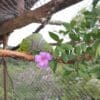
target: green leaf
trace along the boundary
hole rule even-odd
[[[58,44],[59,46],[63,41],[63,39],[59,39]]]
[[[53,72],[55,73],[57,68],[57,61],[56,60],[52,60],[50,63],[50,66]]]
[[[71,54],[67,55],[67,56],[69,60],[73,60],[76,59],[76,55],[74,54]]]
[[[65,50],[59,46],[56,46],[56,47],[53,53],[54,57],[58,58],[62,52],[66,51]]]
[[[98,39],[96,38],[100,39],[100,29],[96,28],[95,29],[94,28],[90,34],[92,35],[93,39]]]
[[[70,27],[70,23],[68,23],[64,22],[63,25],[66,29],[69,29]]]
[[[71,72],[76,70],[75,69],[71,67],[66,66],[65,69],[66,70]]]
[[[91,66],[88,70],[89,74],[90,73],[100,73],[100,65],[98,64],[94,65],[96,66]],[[99,75],[100,75],[100,74],[99,74]]]
[[[64,74],[65,76],[70,75],[73,71],[74,73],[75,69],[71,67],[65,66],[64,67]]]
[[[59,49],[60,48],[56,47],[53,53],[54,57],[57,57],[55,58],[59,57]]]
[[[76,26],[76,21],[74,20],[72,20],[71,23],[70,23],[72,28],[74,28],[75,24]]]
[[[75,53],[79,55],[82,53],[82,50],[80,45],[79,45],[75,47]]]
[[[100,0],[93,0],[93,6],[95,9],[95,7]]]
[[[84,37],[83,38],[85,42],[89,43],[91,41],[91,37],[90,34],[84,34]]]
[[[59,33],[61,33],[65,35],[68,34],[69,31],[60,30]]]
[[[79,35],[74,33],[70,33],[69,36],[71,40],[75,41],[79,41],[80,39]]]
[[[96,57],[100,57],[100,44],[99,44],[96,50]]]
[[[64,62],[67,62],[68,60],[67,54],[64,52],[62,52],[61,56]]]
[[[50,37],[54,40],[57,41],[59,41],[59,36],[52,32],[49,32]]]
[[[73,49],[72,45],[67,43],[63,43],[61,46],[63,49],[68,50],[72,50]]]
[[[84,43],[83,44],[82,42],[81,47],[82,52],[86,52],[87,45]]]
[[[94,55],[95,53],[94,49],[92,48],[94,47],[87,47],[86,52],[91,53],[89,54]]]

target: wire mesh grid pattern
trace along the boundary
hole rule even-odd
[[[81,79],[77,81],[72,78],[75,76],[71,75],[69,78],[65,79],[61,78],[60,73],[59,75],[55,75],[50,69],[44,70],[37,69],[35,64],[31,62],[27,62],[23,61],[15,60],[9,58],[9,59],[5,60],[7,61],[9,77],[11,78],[8,78],[8,94],[9,100],[92,100],[91,97],[90,93],[89,95],[84,85],[86,84],[86,80],[83,80]],[[0,77],[1,75],[0,82],[0,100],[3,100],[3,87],[2,70],[2,66],[0,66]],[[99,100],[98,98],[97,100]]]

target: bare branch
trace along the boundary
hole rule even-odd
[[[0,50],[0,57],[13,57],[23,59],[29,61],[34,61],[34,56],[29,54],[19,52],[15,51],[7,50]],[[58,57],[60,58],[57,58],[57,62],[60,63],[70,64],[74,64],[76,60],[77,61],[80,62],[84,59],[88,61],[90,61],[92,58],[90,54],[88,53],[86,53],[83,57],[83,55],[78,57],[75,59],[69,60],[65,62],[61,59],[63,58]]]
[[[0,50],[0,57],[14,57],[27,60],[29,61],[33,61],[34,59],[35,58],[31,55],[19,52],[15,51],[5,50]]]

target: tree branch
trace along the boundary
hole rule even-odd
[[[0,57],[14,57],[27,60],[30,61],[34,61],[34,57],[31,55],[19,52],[15,51],[7,50],[0,50]]]
[[[0,57],[13,57],[23,59],[29,61],[34,61],[34,56],[29,54],[19,52],[15,51],[7,50],[0,50]],[[90,54],[88,53],[87,52],[84,56],[80,56],[76,58],[76,60],[75,59],[69,60],[65,62],[61,59],[63,58],[58,57],[60,58],[57,58],[57,62],[60,63],[70,64],[74,64],[75,62],[75,61],[81,62],[83,60],[90,61],[92,58]]]
[[[80,1],[83,1],[81,0],[53,0],[49,2],[41,7],[38,8],[33,11],[29,11],[20,16],[19,16],[14,19],[9,20],[1,24],[0,25],[0,35],[2,35],[12,32],[14,29],[19,28],[20,28],[33,22],[41,22],[43,18],[47,18],[45,17],[49,14],[48,13],[51,9],[51,8],[55,7],[55,11],[52,13],[56,13],[56,12],[61,10],[76,3]]]

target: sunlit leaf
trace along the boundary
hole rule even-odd
[[[71,28],[70,27],[70,23],[65,23],[67,22],[63,23],[63,26],[67,29]]]
[[[59,36],[52,32],[49,32],[50,37],[56,41],[59,41]]]

